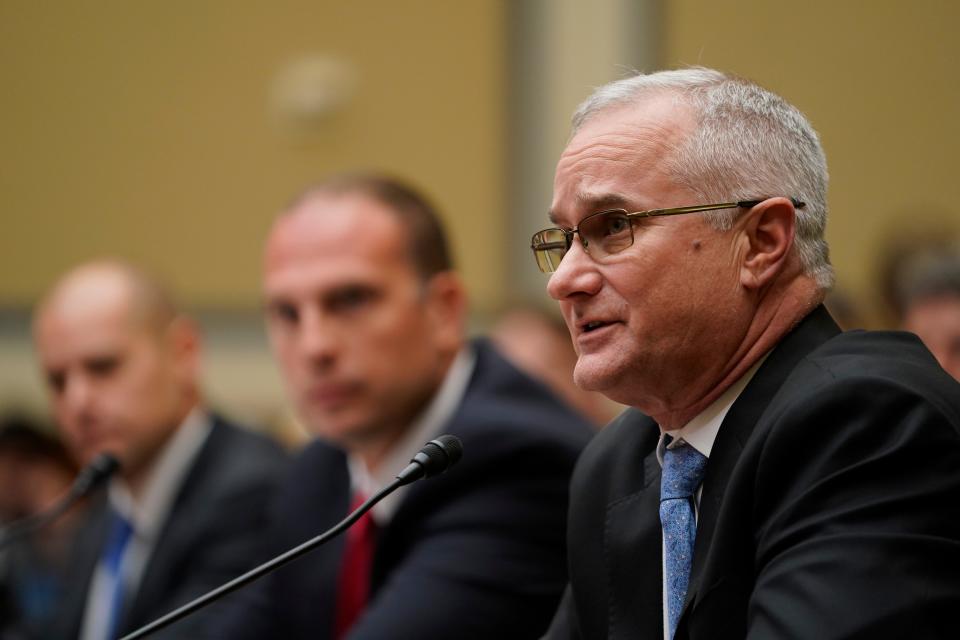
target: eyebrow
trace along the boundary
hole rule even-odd
[[[585,209],[588,214],[611,209],[625,209],[629,210],[632,205],[630,198],[623,194],[606,192],[600,193],[578,192],[575,197],[576,205],[578,209]],[[548,218],[552,224],[558,224],[557,220],[558,214],[553,208],[548,213]]]

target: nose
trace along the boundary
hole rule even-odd
[[[80,424],[90,419],[95,394],[90,379],[78,372],[73,372],[65,376],[63,390],[55,396],[59,416],[61,420],[73,424]]]
[[[302,358],[312,367],[319,370],[329,369],[335,361],[337,352],[342,341],[332,322],[324,318],[322,313],[317,310],[311,310],[304,314],[298,337],[298,350]]]
[[[553,298],[558,301],[578,295],[594,295],[599,291],[602,284],[602,278],[594,262],[586,252],[582,244],[575,240],[560,262],[557,269],[551,276],[547,285],[548,294]]]

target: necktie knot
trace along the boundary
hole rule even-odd
[[[702,482],[705,472],[708,458],[686,443],[682,443],[677,446],[665,450],[663,456],[663,467],[661,483],[661,501],[671,499],[691,497]]]

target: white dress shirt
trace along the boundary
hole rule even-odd
[[[730,409],[766,358],[766,354],[739,379],[709,406],[679,429],[668,432],[662,429],[656,452],[657,459],[662,468],[664,451],[686,443],[709,459],[711,452],[722,422]],[[661,596],[664,634],[664,640],[672,640],[669,636],[669,618],[665,599]],[[667,593],[666,550],[662,542],[662,573],[663,579],[661,594]],[[699,506],[702,490],[702,484],[696,491],[694,503],[695,516],[699,521]],[[670,444],[666,444],[666,435],[673,437]]]
[[[121,479],[114,477],[108,486],[108,497],[111,507],[132,525],[133,533],[124,550],[121,562],[121,579],[124,585],[124,607],[134,598],[144,570],[184,480],[212,427],[208,416],[201,409],[194,409],[165,444],[148,473],[140,499],[136,501]],[[80,640],[103,640],[110,622],[112,585],[105,569],[98,562],[88,592]]]
[[[348,465],[353,491],[362,493],[368,498],[393,481],[398,473],[403,470],[426,443],[441,434],[441,430],[446,426],[461,403],[474,369],[476,356],[469,344],[459,352],[447,373],[439,389],[425,410],[379,464],[375,472],[371,474],[361,459],[355,455],[348,456]],[[381,527],[386,525],[392,517],[409,487],[405,486],[388,495],[372,508],[373,520]]]

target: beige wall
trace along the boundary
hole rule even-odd
[[[526,277],[531,298],[546,299],[526,245],[531,229],[515,230],[514,272],[506,272],[507,211],[521,204],[535,216],[546,208],[555,155],[567,130],[553,132],[554,110],[539,120],[536,110],[507,134],[508,75],[515,74],[512,109],[519,111],[516,86],[556,86],[537,98],[543,102],[580,101],[593,86],[651,58],[651,41],[660,43],[662,67],[702,63],[756,78],[803,109],[821,133],[832,173],[830,239],[840,283],[864,305],[870,322],[878,323],[872,302],[875,258],[884,237],[933,225],[960,226],[954,191],[960,135],[960,42],[951,32],[960,21],[960,4],[945,0],[892,1],[664,0],[604,0],[595,20],[573,19],[589,9],[573,0],[394,0],[232,2],[228,0],[59,2],[55,8],[27,0],[4,0],[0,7],[0,406],[42,403],[23,315],[3,316],[3,308],[28,306],[57,273],[78,260],[103,253],[120,254],[144,263],[171,281],[191,307],[250,310],[256,307],[260,244],[272,215],[297,189],[329,171],[371,166],[393,171],[423,186],[445,210],[474,301],[475,317],[483,317]],[[214,398],[238,413],[268,417],[279,410],[282,394],[254,312],[220,322],[214,312],[209,327],[208,386]],[[307,132],[279,123],[270,108],[270,87],[285,64],[317,52],[348,62],[356,74],[356,93],[344,109]],[[513,1],[534,12],[515,39],[542,50],[519,69],[506,44]],[[533,166],[509,174],[531,193],[505,203],[507,139]],[[607,52],[622,45],[624,61],[607,60]],[[583,77],[587,58],[596,69],[593,79]]]
[[[257,2],[165,0],[42,3],[10,0],[0,3],[0,306],[26,306],[65,267],[92,255],[119,254],[145,264],[170,281],[192,307],[247,308],[257,305],[260,244],[272,214],[300,188],[329,172],[374,166],[397,174],[424,188],[446,212],[457,253],[479,307],[496,305],[505,279],[501,250],[503,233],[504,4],[488,0],[351,0],[280,0]],[[305,134],[279,122],[270,109],[270,89],[278,72],[290,61],[315,53],[337,56],[354,70],[357,90],[344,109]]]
[[[776,91],[803,110],[820,133],[831,173],[829,239],[840,285],[854,294],[877,323],[874,300],[877,254],[887,236],[903,236],[924,227],[960,229],[960,205],[956,196],[960,141],[960,43],[954,31],[960,22],[960,3],[944,0],[809,0],[801,3],[776,0],[670,0],[667,4],[664,60],[668,66],[699,64],[729,70],[751,78]]]

